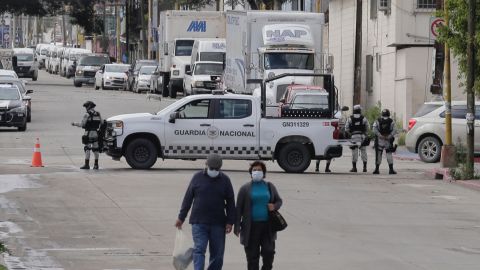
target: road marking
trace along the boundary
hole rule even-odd
[[[120,250],[128,250],[128,248],[112,248],[106,247],[102,248],[103,247],[99,248],[58,248],[42,249],[39,250],[43,251],[103,251]]]
[[[435,199],[436,198],[437,198],[449,200],[458,200],[459,198],[455,196],[447,195],[440,195],[438,196],[433,196],[431,197]]]

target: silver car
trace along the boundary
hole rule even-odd
[[[411,152],[418,153],[421,160],[430,163],[438,162],[440,159],[442,146],[445,142],[445,109],[444,102],[427,102],[420,108],[413,118],[409,120],[408,132],[406,135],[406,147]],[[466,101],[452,101],[452,138],[454,145],[460,140],[462,144],[466,145],[466,136],[467,132],[466,127],[466,116],[467,110]],[[478,120],[475,123],[475,152],[480,154],[480,121]],[[475,118],[480,119],[480,103],[476,102],[476,107]]]

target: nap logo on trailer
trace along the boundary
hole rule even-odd
[[[192,21],[189,26],[187,30],[187,32],[206,32],[206,21]]]
[[[284,39],[288,37],[291,38],[300,38],[303,36],[309,34],[304,30],[297,30],[297,29],[292,31],[292,30],[287,29],[285,30],[269,30],[266,32],[267,38],[274,40],[286,40]]]

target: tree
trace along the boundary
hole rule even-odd
[[[446,0],[448,5],[450,21],[450,25],[440,29],[439,41],[443,42],[447,42],[459,64],[460,75],[458,75],[461,81],[465,81],[467,72],[467,47],[469,38],[468,35],[468,1],[462,0]],[[474,42],[476,48],[480,48],[480,23],[477,23],[476,26],[476,31]],[[480,94],[480,72],[476,72],[474,88],[477,94]],[[476,0],[477,4],[475,21],[480,22],[480,2]],[[477,67],[480,67],[480,54],[477,54],[475,61]],[[445,12],[441,11],[436,15],[443,17],[444,13]]]

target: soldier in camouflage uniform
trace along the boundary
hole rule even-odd
[[[396,172],[393,168],[393,157],[392,153],[396,151],[396,145],[393,144],[397,131],[395,126],[395,122],[390,116],[390,111],[387,109],[383,109],[381,115],[381,117],[377,119],[373,125],[373,130],[376,137],[375,141],[376,161],[376,166],[375,170],[372,174],[379,174],[379,167],[381,163],[383,151],[385,150],[386,154],[387,161],[389,165],[389,174],[396,174]]]
[[[85,129],[85,133],[82,137],[82,142],[85,146],[84,145],[85,157],[85,164],[79,169],[90,169],[89,163],[90,159],[90,152],[93,151],[95,159],[95,161],[93,169],[96,170],[99,168],[98,163],[100,148],[99,143],[99,135],[98,131],[102,122],[101,116],[99,112],[95,111],[96,104],[91,101],[86,101],[83,105],[86,109],[86,113],[80,123],[76,122],[72,122],[72,126],[76,126]]]

